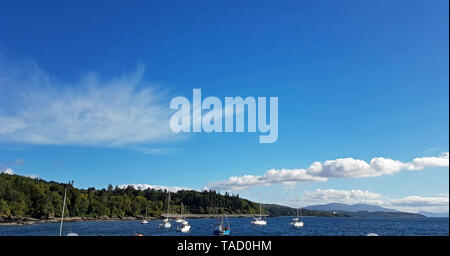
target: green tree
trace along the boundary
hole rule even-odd
[[[5,200],[1,199],[0,200],[0,217],[7,217],[11,215],[11,210],[8,204]]]

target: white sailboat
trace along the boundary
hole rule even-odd
[[[178,218],[175,220],[176,222],[182,224],[177,227],[177,230],[181,232],[186,233],[190,231],[191,227],[188,222],[188,221],[183,218],[183,215],[179,218]],[[183,204],[181,204],[181,214],[183,214],[183,208]]]
[[[186,221],[184,220],[177,228],[178,231],[185,233],[189,232],[191,228],[190,224]]]
[[[162,226],[164,228],[171,228],[171,223],[169,217],[168,217],[164,219],[163,219],[162,223],[159,225]],[[170,190],[168,193],[168,198],[167,213],[169,216],[170,212]]]
[[[296,215],[296,217],[292,219],[292,222],[290,222],[290,225],[294,227],[299,228],[304,226],[303,219],[301,213],[301,209],[300,212],[301,219],[299,219],[299,208],[297,208]],[[298,193],[296,189],[297,199],[298,202]]]
[[[297,217],[292,219],[292,222],[290,224],[291,226],[296,227],[303,227],[304,225],[303,221],[299,219],[299,214],[298,216],[299,210],[297,207]]]
[[[162,226],[165,228],[171,228],[171,223],[169,219],[170,218],[167,218],[163,220]]]
[[[186,221],[183,217],[183,207],[184,209],[182,202],[181,204],[181,208],[180,212],[181,216],[176,218],[175,221],[177,223],[182,223]]]
[[[267,220],[262,219],[262,211],[261,202],[260,205],[260,216],[258,217],[253,218],[252,222],[251,223],[255,225],[265,225],[267,224]]]
[[[148,224],[149,223],[147,219],[148,218],[147,213],[147,206],[146,208],[146,212],[145,219],[141,221],[141,224]]]
[[[59,236],[63,235],[62,234],[64,218],[64,214],[66,206],[67,189],[68,188],[65,188],[64,195],[62,211],[61,221],[60,226]],[[70,232],[65,236],[80,236],[76,233]]]

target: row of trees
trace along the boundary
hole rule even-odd
[[[64,192],[67,187],[67,208],[65,214],[70,216],[89,217],[135,217],[145,215],[146,208],[149,216],[158,216],[167,210],[168,191],[150,189],[144,190],[137,190],[132,187],[128,187],[124,189],[114,188],[110,185],[105,189],[98,190],[94,188],[78,189],[69,184],[65,184],[54,182],[49,182],[39,179],[33,179],[17,175],[0,174],[0,218],[13,217],[51,218],[61,216]],[[179,191],[171,194],[171,213],[179,213],[183,204],[185,213],[205,214],[224,213],[253,214],[259,212],[258,205],[245,199],[239,198],[239,195],[220,194],[215,191]]]

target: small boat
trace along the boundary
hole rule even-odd
[[[183,204],[181,204],[181,208],[180,212],[181,216],[176,218],[174,221],[177,223],[183,224],[181,223],[185,222],[187,221],[183,218]]]
[[[141,224],[148,224],[149,223],[147,219],[147,206],[146,209],[146,214],[145,219],[141,221]]]
[[[214,235],[229,235],[231,234],[231,230],[227,217],[225,216],[227,224],[228,225],[224,225],[224,219],[222,215],[219,222],[219,215],[218,217],[218,221],[214,228]]]
[[[67,186],[64,191],[64,197],[63,202],[62,213],[60,227],[59,236],[63,235],[62,234],[63,228],[64,214],[66,206],[67,188]],[[71,227],[69,222],[69,226],[70,232],[65,236],[80,236],[76,233],[71,232]],[[71,184],[73,185],[73,181]]]
[[[265,225],[267,224],[267,220],[262,219],[262,215],[261,202],[260,204],[260,216],[258,217],[253,218],[253,220],[251,222],[252,224],[257,225]]]
[[[172,225],[171,224],[169,217],[165,218],[159,226],[165,228],[171,228]],[[168,194],[167,211],[168,216],[170,213],[170,192],[169,190]]]
[[[181,204],[181,217],[180,217],[175,220],[176,222],[182,224],[177,227],[177,231],[179,231],[185,233],[189,232],[191,228],[191,227],[188,222],[188,221],[184,219],[182,213],[183,215],[183,204]]]
[[[297,228],[303,227],[304,225],[303,221],[299,219],[299,208],[297,208],[296,215],[296,217],[292,219],[292,222],[290,222],[290,225]],[[301,211],[300,209],[300,215],[302,219]],[[298,201],[298,198],[297,199]]]
[[[303,221],[300,221],[299,218],[293,218],[291,223],[290,224],[291,226],[296,227],[303,227],[304,225]]]
[[[185,222],[182,222],[180,226],[177,227],[177,231],[179,231],[183,233],[186,233],[190,231],[191,227],[187,221],[183,221]]]
[[[171,223],[169,219],[170,218],[165,218],[167,219],[164,219],[160,225],[164,228],[171,228]]]
[[[262,226],[267,224],[267,221],[262,219],[258,217],[257,217],[253,219],[251,223],[255,225],[262,225]]]

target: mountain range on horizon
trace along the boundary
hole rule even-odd
[[[319,211],[323,211],[346,212],[359,212],[363,211],[370,212],[393,212],[400,213],[400,211],[393,209],[378,206],[374,205],[359,203],[355,204],[333,203],[326,204],[318,205],[313,205],[304,207],[305,209]],[[441,212],[437,213],[431,212],[421,211],[417,213],[429,217],[449,217],[449,212]]]
[[[447,217],[448,219],[449,215],[449,212],[441,212],[437,213],[424,211],[419,211],[418,213],[427,217]]]
[[[375,212],[401,212],[399,211],[394,209],[386,208],[374,205],[366,204],[359,203],[355,204],[333,203],[329,203],[327,204],[317,205],[313,205],[305,207],[304,206],[305,209],[321,211],[326,211],[347,212],[356,212],[360,211]]]

